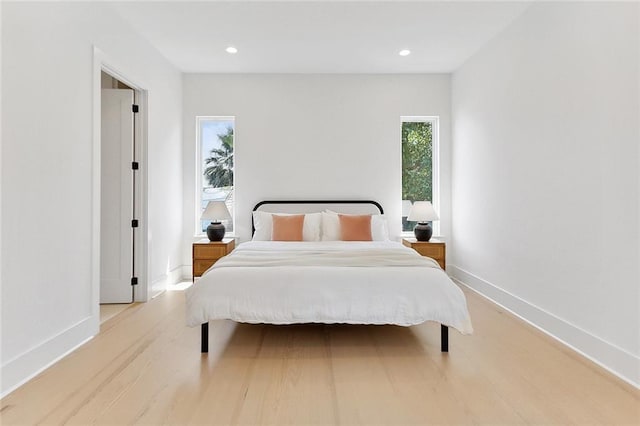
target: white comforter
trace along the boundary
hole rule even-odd
[[[194,326],[216,319],[230,319],[239,322],[281,324],[308,323],[389,324],[407,326],[429,321],[435,321],[454,328],[465,334],[471,333],[472,329],[464,295],[432,259],[422,257],[413,250],[395,242],[270,242],[256,241],[241,244],[229,255],[219,261],[187,290],[187,325]]]

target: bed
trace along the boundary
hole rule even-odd
[[[465,335],[473,332],[464,295],[434,260],[421,256],[412,249],[384,238],[384,219],[382,206],[374,201],[363,200],[349,201],[278,201],[262,201],[254,207],[252,226],[254,239],[264,232],[262,225],[256,227],[256,219],[271,214],[305,214],[305,241],[295,242],[269,241],[265,238],[242,243],[230,254],[221,259],[186,291],[187,326],[201,326],[201,352],[208,352],[208,321],[223,319],[246,323],[287,324],[312,323],[339,324],[363,324],[411,326],[432,320],[441,324],[441,351],[448,352],[448,328],[452,327]],[[324,233],[322,237],[308,233],[307,217],[317,217],[322,211],[322,220],[333,220],[329,213],[360,214],[372,215],[372,233],[374,241],[339,241],[329,237],[332,223],[322,222]],[[381,231],[373,231],[374,226]]]

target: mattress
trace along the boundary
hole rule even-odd
[[[304,323],[389,324],[408,326],[433,321],[452,327],[465,335],[473,332],[464,294],[460,289],[434,261],[397,242],[386,241],[364,242],[327,241],[323,242],[286,242],[252,241],[241,244],[230,254],[220,260],[186,291],[187,324],[193,327],[212,320],[225,319],[247,323],[289,324]]]

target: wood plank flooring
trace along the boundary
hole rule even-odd
[[[168,292],[147,303],[133,306],[103,324],[100,335],[0,401],[0,422],[4,425],[58,424],[237,425],[385,425],[470,424],[505,425],[536,424],[589,424],[640,425],[640,392],[474,293],[466,292],[476,334],[467,337],[450,331],[450,354],[439,353],[439,324],[424,324],[416,327],[317,325],[273,326],[237,324],[229,321],[210,322],[209,355],[199,354],[199,329],[184,326],[184,292]]]
[[[132,304],[100,304],[100,324],[101,324],[109,320],[119,314],[126,309],[132,306]]]

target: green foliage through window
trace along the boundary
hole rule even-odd
[[[407,122],[402,122],[402,200],[408,200],[412,202],[419,201],[432,201],[432,168],[433,164],[432,157],[432,141],[433,135],[432,122]],[[406,216],[409,212],[403,212],[403,231],[411,231],[416,223],[406,221]]]
[[[203,173],[209,185],[215,188],[233,186],[233,180],[234,155],[233,148],[233,128],[228,126],[224,134],[217,135],[220,142],[220,147],[211,149],[209,154],[210,156],[204,160],[205,168]]]

